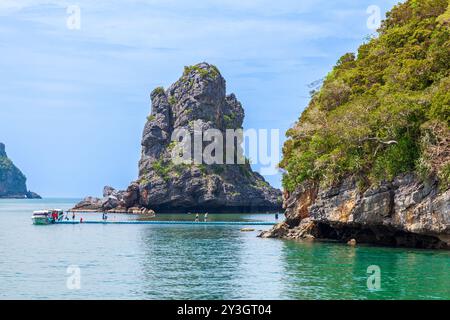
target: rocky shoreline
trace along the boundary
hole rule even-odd
[[[144,207],[134,206],[129,206],[131,203],[129,198],[134,196],[131,192],[131,194],[126,191],[118,191],[113,188],[109,186],[105,186],[103,192],[103,198],[89,197],[86,198],[75,206],[75,207],[69,210],[69,212],[89,212],[96,213],[101,212],[123,214],[130,214],[155,215],[155,212],[152,210]]]
[[[286,221],[263,233],[259,236],[266,238],[302,239],[312,240],[317,239],[330,239],[345,243],[349,242],[373,244],[389,246],[440,249],[450,249],[450,190],[440,191],[439,182],[434,176],[425,182],[413,174],[405,174],[398,177],[391,182],[385,182],[364,191],[359,190],[354,179],[349,178],[332,187],[326,188],[306,183],[297,188],[294,193],[284,193],[284,206],[286,210]]]

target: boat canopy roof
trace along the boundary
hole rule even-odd
[[[36,215],[40,215],[49,214],[56,211],[57,212],[61,213],[65,212],[61,209],[53,209],[49,210],[42,210],[34,211],[33,214]]]
[[[37,211],[35,211],[34,210],[33,215],[45,215],[50,213],[50,211],[48,210],[41,210]]]

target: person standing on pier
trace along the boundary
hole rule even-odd
[[[199,222],[199,214],[197,213],[196,215],[195,222]]]
[[[207,222],[208,220],[208,213],[205,213],[204,218],[204,222]]]

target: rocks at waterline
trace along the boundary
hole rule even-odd
[[[241,129],[244,118],[244,109],[234,94],[226,95],[226,82],[216,67],[206,63],[200,64],[186,68],[181,78],[167,89],[157,88],[151,94],[152,110],[144,129],[142,140],[142,155],[139,164],[139,178],[125,191],[116,191],[112,195],[110,187],[102,199],[87,198],[73,209],[79,210],[86,209],[100,211],[120,209],[126,211],[134,207],[152,209],[158,212],[275,212],[281,210],[282,202],[282,195],[280,191],[270,186],[259,173],[253,172],[248,161],[243,164],[174,164],[172,160],[172,150],[175,146],[170,137],[177,130],[186,130],[191,136],[198,127],[204,132],[208,129],[217,129],[225,135],[226,129]]]
[[[74,212],[97,212],[120,213],[135,214],[154,215],[155,213],[153,210],[139,206],[135,206],[135,201],[138,190],[136,185],[132,185],[125,191],[119,191],[109,186],[104,186],[103,198],[89,197],[86,198],[76,205],[71,211]]]
[[[427,248],[450,249],[450,190],[440,190],[439,180],[434,176],[425,181],[410,173],[399,176],[391,182],[383,182],[378,186],[374,186],[364,191],[359,190],[355,179],[349,178],[342,181],[332,187],[321,187],[312,183],[304,183],[291,193],[286,192],[284,196],[284,204],[286,211],[286,221],[263,233],[260,236],[268,238],[306,239],[312,236],[317,239],[332,239],[351,244],[362,243],[367,243],[392,246]]]
[[[41,197],[37,194],[28,190],[26,184],[26,177],[14,164],[8,157],[6,151],[5,145],[2,143],[0,143],[0,198],[5,198],[22,199],[26,198],[31,199],[40,199]]]
[[[25,195],[26,198],[29,199],[42,199],[42,197],[38,194],[34,192],[30,191],[28,191]]]

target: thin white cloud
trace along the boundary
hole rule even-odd
[[[66,1],[44,0],[1,0],[0,3],[0,14],[9,14],[17,12],[27,8],[33,7],[37,7],[43,5],[57,5],[62,6],[66,5]]]

